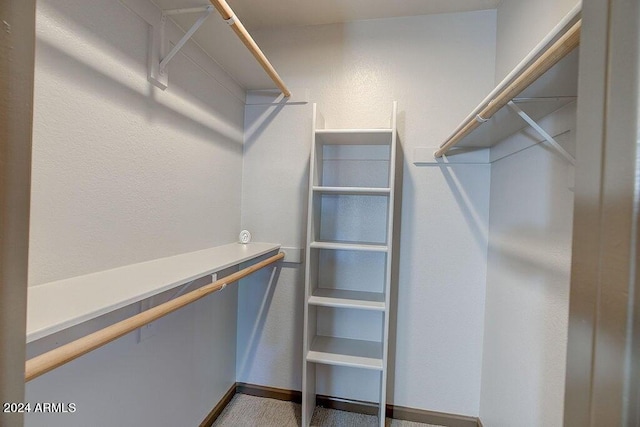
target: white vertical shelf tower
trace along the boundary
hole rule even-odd
[[[325,129],[323,120],[313,105],[313,140],[311,152],[305,278],[302,426],[309,426],[316,403],[316,379],[324,365],[379,371],[379,425],[383,427],[385,423],[389,314],[391,279],[396,148],[396,125],[397,103],[393,102],[391,127],[382,129]]]

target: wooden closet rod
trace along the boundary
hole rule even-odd
[[[578,20],[567,32],[554,43],[535,61],[528,67],[506,87],[484,106],[475,118],[471,118],[434,153],[435,157],[439,158],[485,121],[489,119],[499,110],[572,51],[579,45],[580,38],[581,20]]]
[[[252,273],[284,258],[284,253],[280,253],[200,288],[190,292],[112,325],[26,361],[25,382],[29,381],[73,360],[137,329],[187,305],[223,288],[228,284],[239,280]]]
[[[222,17],[231,27],[236,34],[257,60],[265,71],[281,91],[285,97],[290,97],[291,93],[286,86],[274,68],[251,36],[225,0],[210,0],[211,4],[215,7]]]

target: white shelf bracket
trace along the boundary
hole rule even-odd
[[[138,344],[154,335],[156,331],[155,322],[151,322],[137,329],[137,334],[136,339]],[[153,296],[139,302],[139,313],[146,311],[158,305]],[[184,284],[165,301],[164,302],[170,301],[184,294],[197,280],[197,279]],[[209,283],[214,283],[217,279],[217,273],[211,273]],[[227,286],[224,284],[222,288],[223,289]]]
[[[528,124],[539,134],[543,137],[546,142],[560,154],[570,163],[575,166],[575,158],[569,153],[549,134],[534,120],[526,113],[516,105],[513,101],[509,101],[507,105],[515,112]]]
[[[149,61],[149,73],[148,78],[151,83],[163,90],[167,89],[168,83],[168,74],[167,65],[171,60],[200,27],[215,9],[212,5],[198,7],[167,10],[163,10],[161,19],[159,24],[152,26],[152,31]],[[204,12],[193,25],[177,43],[173,47],[169,52],[165,54],[168,43],[166,38],[165,25],[168,16],[200,12]]]

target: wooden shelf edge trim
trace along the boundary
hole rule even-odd
[[[120,337],[204,297],[222,289],[227,285],[234,282],[284,258],[284,254],[280,253],[200,288],[105,328],[26,361],[25,368],[25,383],[96,349]]]

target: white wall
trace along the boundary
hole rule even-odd
[[[543,144],[530,146],[541,138],[530,130],[509,138],[492,149],[492,159],[515,153],[492,163],[489,243],[480,418],[486,427],[519,426],[561,426],[563,411],[573,206],[573,194],[569,189],[570,166],[564,159]],[[496,80],[501,80],[560,20],[575,4],[575,0],[529,2],[525,0],[504,0],[498,10]],[[541,126],[554,135],[570,130],[557,139],[571,152],[575,154],[575,103],[541,120]]]
[[[581,0],[503,0],[500,4],[497,15],[496,64],[496,83],[500,82],[557,24]]]
[[[38,1],[30,268],[30,285],[235,241],[239,230],[244,104],[205,72],[209,64],[199,64],[181,54],[170,63],[170,86],[166,93],[152,87],[146,80],[148,25],[120,2],[109,0]],[[156,335],[137,345],[133,333],[27,384],[27,402],[75,402],[78,409],[74,415],[28,415],[26,425],[69,426],[158,426],[197,425],[235,381],[235,330],[237,291],[230,288],[156,322]],[[130,307],[30,345],[28,351],[32,355],[137,311],[137,307]]]
[[[33,183],[31,230],[31,285],[146,260],[209,247],[217,243],[235,240],[240,208],[243,104],[181,55],[170,67],[171,87],[164,93],[146,81],[147,24],[118,2],[45,1],[39,7],[35,87]]]
[[[247,106],[245,112],[245,145],[243,175],[242,227],[250,230],[255,241],[276,241],[287,247],[303,248],[305,243],[308,173],[311,133],[311,104],[280,107],[258,106]],[[276,286],[268,285],[258,275],[242,280],[239,289],[238,324],[237,381],[288,389],[300,389],[302,373],[302,351],[304,272],[303,264],[283,264]]]
[[[563,411],[573,208],[570,173],[573,168],[560,155],[540,144],[498,160],[491,165],[491,200],[485,326],[480,416],[485,426],[561,426]],[[571,130],[557,139],[571,152],[575,152],[575,104],[542,120],[541,125],[546,129]],[[504,141],[494,150],[506,150],[505,146],[530,143],[535,134],[529,133],[516,135]]]
[[[401,242],[395,249],[400,260],[397,321],[391,324],[392,342],[388,401],[396,405],[478,416],[487,246],[490,168],[486,166],[418,167],[411,163],[414,146],[437,146],[494,85],[495,11],[485,11],[291,28],[257,32],[255,37],[289,86],[310,88],[311,99],[327,119],[327,127],[388,127],[392,100],[399,102],[399,139],[405,154],[404,171]],[[246,106],[242,226],[249,229],[257,240],[276,240],[287,246],[304,247],[307,197],[308,160],[311,137],[311,115],[310,106]],[[297,390],[301,388],[303,281],[303,265],[284,268],[276,288],[254,287],[246,280],[239,297],[239,309],[238,381]],[[362,386],[373,378],[340,368],[318,389],[318,393],[367,400],[376,400],[375,387]],[[251,315],[255,307],[269,307],[259,316]]]

